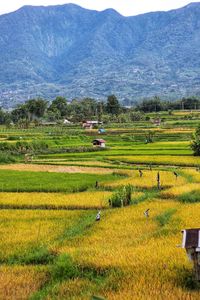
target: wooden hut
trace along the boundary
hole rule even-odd
[[[98,147],[105,148],[106,144],[105,146],[106,141],[102,139],[97,139],[93,140],[92,144],[93,142],[93,146]]]
[[[160,126],[161,124],[161,119],[160,118],[156,118],[157,119],[154,119],[153,123],[155,124],[153,125]]]
[[[200,281],[200,228],[196,228],[194,229],[188,229],[182,230],[183,236],[182,244],[182,248],[185,248],[188,256],[192,263],[193,261],[196,280]]]
[[[102,124],[102,122],[96,121],[85,121],[83,122],[82,123],[82,127],[85,129],[93,129],[94,127],[100,125],[98,124]]]

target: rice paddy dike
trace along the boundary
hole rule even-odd
[[[193,277],[192,263],[188,260],[185,250],[178,247],[182,241],[181,229],[200,227],[200,157],[194,157],[190,146],[193,134],[200,121],[200,112],[178,111],[171,114],[164,112],[160,113],[161,125],[156,127],[152,121],[136,122],[128,124],[105,124],[106,133],[99,135],[97,129],[83,130],[80,125],[39,127],[23,129],[0,127],[0,295],[0,299],[29,299],[33,300],[52,299],[86,300],[93,299],[120,300],[145,299],[200,299],[200,289]],[[110,206],[110,199],[120,189],[130,185],[132,190],[130,205],[116,208]],[[99,138],[106,140],[106,149],[100,150],[92,147],[92,141]],[[101,220],[96,223],[96,213],[101,210]],[[25,153],[32,157],[30,162],[25,161]],[[150,133],[153,143],[145,143]],[[42,148],[36,147],[40,142],[48,146]],[[145,217],[144,212],[149,208],[149,218]],[[158,116],[155,114],[148,114],[151,120]],[[21,144],[21,152],[16,150]],[[160,180],[158,190],[158,171]]]

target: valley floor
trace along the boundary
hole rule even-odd
[[[85,300],[94,299],[118,300],[147,299],[182,299],[193,300],[200,298],[199,284],[194,280],[192,264],[188,259],[185,250],[180,247],[182,240],[182,229],[200,227],[199,215],[200,211],[200,159],[193,156],[190,147],[190,136],[193,130],[190,126],[186,126],[185,130],[156,128],[157,136],[152,144],[146,144],[144,139],[146,128],[144,123],[144,128],[110,128],[105,137],[110,147],[103,151],[97,151],[74,153],[59,152],[36,154],[31,163],[25,164],[22,157],[15,164],[0,164],[0,299],[8,300],[21,299],[53,299]],[[111,200],[121,187],[132,186],[131,205],[115,208],[110,206]],[[66,139],[67,129],[59,139],[60,144],[67,146],[70,138],[78,146],[82,146],[84,136],[87,143],[96,132],[81,132],[77,135],[69,131]],[[15,132],[8,130],[2,134],[4,139],[24,134],[24,139],[45,138],[52,144],[56,141],[48,137],[48,129],[43,131]],[[101,211],[100,221],[96,221],[97,211]],[[143,214],[149,208],[149,218]]]

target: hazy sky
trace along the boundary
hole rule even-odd
[[[193,1],[192,0],[188,1],[189,0],[73,0],[69,1],[61,0],[4,0],[6,1],[0,0],[0,14],[10,12],[16,10],[22,6],[27,5],[53,5],[69,3],[74,3],[86,8],[92,9],[101,10],[108,8],[113,8],[122,14],[127,16],[130,15],[136,15],[142,13],[153,11],[164,10],[168,10],[181,7]],[[200,2],[199,0],[195,2]]]

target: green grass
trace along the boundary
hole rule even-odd
[[[178,197],[178,199],[180,202],[187,203],[195,203],[200,202],[200,192],[198,191],[191,191],[193,192],[184,193]]]
[[[48,250],[46,246],[42,245],[36,245],[38,246],[33,246],[26,250],[24,253],[22,252],[18,254],[15,254],[9,257],[6,261],[2,261],[4,264],[5,262],[10,265],[14,264],[27,265],[36,265],[40,264],[44,265],[52,263],[55,258],[55,253],[52,252]]]
[[[58,173],[38,172],[18,171],[4,170],[0,170],[0,191],[5,192],[69,192],[67,193],[73,192],[84,191],[90,188],[95,187],[95,182],[97,181],[100,183],[105,182],[112,181],[119,178],[119,176],[115,174],[102,174],[104,175],[95,174],[65,173]]]
[[[118,282],[123,277],[123,273],[120,270],[112,268],[108,269],[97,269],[90,266],[84,266],[77,264],[75,260],[68,254],[60,254],[54,261],[52,265],[50,265],[48,275],[49,279],[44,286],[30,297],[30,300],[40,300],[48,298],[49,299],[82,299],[85,295],[84,299],[95,299],[102,300],[106,299],[101,297],[92,295],[94,292],[99,294],[102,293],[105,287],[116,290],[119,289],[119,284],[116,289],[114,282]],[[87,283],[85,287],[80,290],[74,290],[72,298],[70,296],[70,291],[67,291],[59,297],[59,288],[62,283],[69,283],[76,279],[84,279]]]
[[[83,235],[88,235],[92,228],[95,224],[96,222],[95,218],[96,214],[96,211],[95,211],[91,210],[93,211],[83,212],[79,218],[75,219],[72,225],[64,231],[60,237],[58,237],[58,242],[61,243],[66,240],[72,244],[75,239],[83,238],[85,236]]]
[[[162,227],[163,227],[169,223],[172,217],[176,212],[176,209],[169,209],[167,210],[161,214],[155,217],[155,219],[161,228]]]

